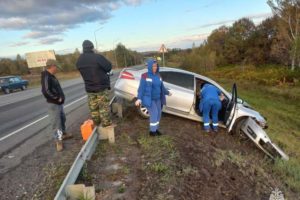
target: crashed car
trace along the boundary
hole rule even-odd
[[[160,74],[167,90],[171,91],[172,96],[166,96],[167,105],[163,107],[163,112],[201,122],[203,121],[201,114],[199,111],[198,106],[201,99],[198,93],[200,89],[200,83],[209,83],[215,86],[221,90],[225,97],[222,103],[222,108],[219,113],[219,126],[227,129],[228,132],[233,132],[250,139],[263,151],[272,158],[279,157],[287,161],[289,158],[278,146],[273,143],[264,130],[267,128],[267,123],[265,118],[260,113],[256,111],[248,104],[243,100],[237,97],[237,88],[236,84],[233,85],[231,93],[228,92],[217,83],[207,77],[191,72],[179,69],[166,67],[160,67]],[[118,79],[114,87],[114,92],[116,97],[132,102],[136,101],[138,87],[140,81],[141,75],[147,72],[147,68],[142,66],[131,68],[126,68],[121,71]],[[144,118],[148,118],[149,114],[147,108],[141,105],[138,109],[139,114]]]

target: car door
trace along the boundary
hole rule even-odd
[[[13,78],[9,78],[9,89],[13,90],[16,89],[16,84],[14,78],[12,77]]]
[[[18,89],[21,88],[21,80],[17,77],[15,77],[14,80],[14,89]]]
[[[190,111],[192,107],[194,98],[194,75],[180,72],[170,71],[162,71],[160,73],[162,77],[165,86],[167,90],[169,90],[172,94],[171,96],[167,96],[166,99],[167,103],[165,107],[165,109],[170,111],[173,112],[179,112],[183,114],[189,114]]]
[[[232,93],[231,98],[229,102],[226,107],[224,120],[227,128],[227,131],[230,132],[232,128],[234,123],[235,123],[237,111],[237,87],[235,83],[234,82],[232,89]]]

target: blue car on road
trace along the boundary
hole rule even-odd
[[[20,76],[7,76],[3,77],[0,77],[0,90],[4,91],[3,92],[3,93],[8,94],[13,91],[19,89],[24,90],[26,89],[28,85],[28,81],[27,80],[23,80]]]

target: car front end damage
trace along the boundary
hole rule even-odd
[[[237,118],[239,118],[247,116],[251,117],[262,129],[267,129],[268,127],[267,121],[265,117],[264,117],[258,112],[254,110],[250,107],[243,106],[245,105],[243,104],[238,104],[238,114]]]
[[[283,159],[284,160],[289,160],[289,156],[282,151],[277,145],[273,143],[267,134],[262,128],[253,118],[249,117],[247,119],[241,128],[242,131],[263,151],[269,156],[274,159],[274,158],[279,157]]]

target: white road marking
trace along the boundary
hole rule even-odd
[[[20,128],[16,130],[1,138],[0,137],[0,142],[8,138],[21,131],[35,124],[48,117],[50,115],[46,115],[42,117],[31,123]],[[87,97],[86,95],[70,103],[63,107],[66,108],[78,102],[79,101],[80,101]]]
[[[33,125],[42,120],[48,117],[48,115],[46,115],[33,122],[27,125],[23,126],[23,127],[16,130],[1,138],[0,137],[0,142],[1,142],[6,139],[25,129],[31,126],[32,125]],[[80,98],[64,106],[64,108],[66,108],[78,102],[79,101],[80,101],[87,97],[87,95],[85,95]],[[114,84],[116,81],[113,82],[113,83]]]

